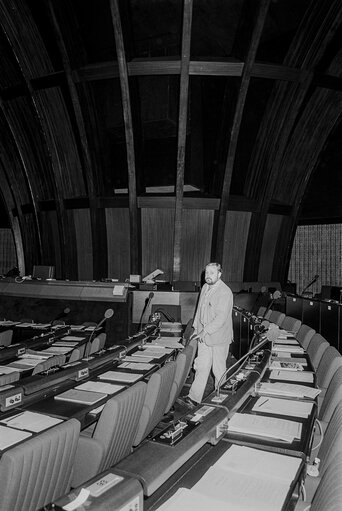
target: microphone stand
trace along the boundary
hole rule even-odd
[[[138,331],[141,329],[143,317],[144,317],[145,312],[148,308],[150,304],[153,297],[154,297],[154,293],[152,292],[150,292],[148,296],[148,299],[145,300],[145,304],[142,311],[140,319],[138,326]]]
[[[261,340],[255,347],[250,349],[247,353],[238,360],[224,372],[219,381],[216,390],[216,396],[211,401],[218,402],[222,402],[226,397],[226,395],[220,395],[220,389],[222,385],[226,380],[227,375],[234,369],[238,366],[240,367],[241,363],[246,359],[257,352],[265,345],[270,342],[273,346],[273,341],[278,337],[279,327],[273,327],[266,332],[261,336]],[[260,334],[256,334],[257,336]]]
[[[310,287],[318,280],[319,276],[317,274],[310,283],[302,290],[301,295],[302,296],[308,289]]]

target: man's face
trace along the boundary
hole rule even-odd
[[[221,273],[216,266],[207,266],[205,270],[205,280],[208,285],[213,285],[220,279]]]

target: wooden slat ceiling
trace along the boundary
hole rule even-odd
[[[227,210],[246,211],[252,213],[244,265],[244,280],[254,280],[258,273],[267,215],[274,213],[286,216],[282,229],[282,241],[277,244],[275,259],[285,253],[282,263],[274,264],[275,278],[285,279],[292,240],[312,175],[319,175],[323,152],[336,146],[342,111],[341,41],[342,3],[337,0],[133,0],[0,0],[0,157],[0,181],[4,205],[16,236],[17,253],[28,262],[45,261],[50,253],[42,242],[44,225],[42,212],[55,211],[57,220],[62,276],[73,272],[76,259],[73,230],[70,226],[70,210],[89,207],[90,215],[94,279],[103,276],[108,263],[105,217],[105,208],[129,208],[130,273],[139,273],[141,269],[141,207],[174,208],[173,276],[176,280],[181,275],[182,215],[184,208],[211,209],[215,212],[211,250],[213,259],[222,260]],[[171,186],[169,195],[149,194],[150,187]],[[335,205],[333,216],[342,219],[342,206]],[[192,185],[194,192],[187,192],[183,185]],[[27,234],[27,224],[34,230]]]

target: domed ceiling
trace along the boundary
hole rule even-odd
[[[342,98],[341,35],[342,4],[335,0],[79,0],[0,0],[0,186],[6,215],[14,234],[21,269],[36,263],[54,264],[60,278],[98,278],[115,274],[142,273],[155,263],[148,251],[150,210],[172,211],[171,220],[157,226],[162,232],[167,224],[173,233],[168,246],[171,256],[165,264],[174,278],[192,279],[192,274],[182,269],[187,231],[185,210],[211,211],[198,216],[199,224],[208,221],[208,247],[197,267],[208,257],[228,262],[227,246],[237,261],[243,256],[238,270],[229,266],[230,278],[257,280],[270,263],[270,278],[285,280],[295,228],[300,218],[342,217],[337,187],[339,158],[331,155],[340,154]],[[123,253],[116,260],[111,254],[119,239]],[[243,244],[233,245],[243,224],[245,231]],[[324,197],[317,201],[317,189],[324,180]],[[265,255],[271,242],[272,256]],[[334,192],[335,200],[326,199]]]

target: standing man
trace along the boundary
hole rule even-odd
[[[220,263],[210,262],[205,269],[205,283],[202,288],[193,324],[194,330],[192,338],[198,338],[198,347],[197,356],[194,363],[195,377],[188,396],[183,400],[188,406],[193,407],[202,401],[209,374],[212,368],[215,379],[215,388],[226,369],[226,361],[229,350],[229,346],[233,338],[232,318],[233,296],[231,289],[221,280],[222,270]]]

